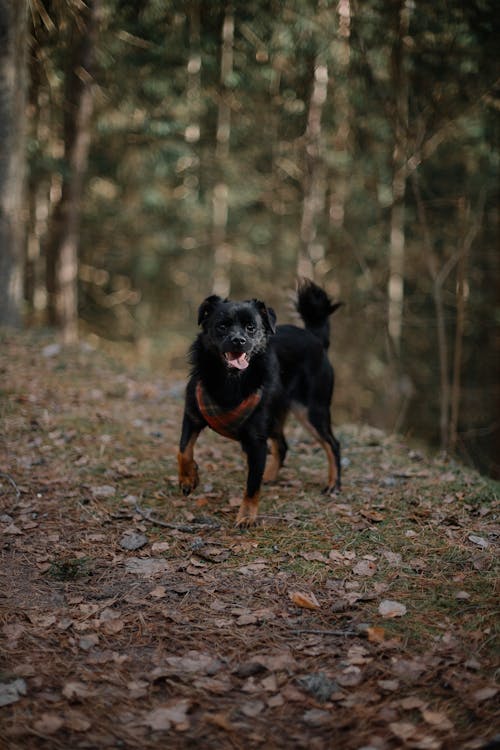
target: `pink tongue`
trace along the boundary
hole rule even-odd
[[[239,355],[230,352],[226,354],[226,359],[229,365],[238,369],[243,370],[247,368],[249,363],[245,353]]]

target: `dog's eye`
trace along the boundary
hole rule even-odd
[[[216,326],[217,330],[221,332],[225,332],[227,330],[228,326],[228,324],[224,322],[218,322]]]
[[[247,323],[245,327],[247,332],[251,333],[256,331],[256,325],[253,323]]]

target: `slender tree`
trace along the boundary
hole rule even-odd
[[[220,178],[213,188],[213,237],[214,257],[213,292],[223,297],[229,296],[230,290],[230,270],[232,259],[232,247],[227,241],[227,230],[229,203],[229,188],[226,177],[227,161],[229,154],[231,130],[231,117],[229,81],[233,68],[234,27],[235,23],[233,6],[229,2],[226,6],[221,36],[220,75],[220,85],[218,111],[215,152],[216,167],[220,173]]]
[[[93,73],[95,46],[100,8],[100,0],[90,0],[82,7],[80,16],[73,19],[73,35],[70,58],[65,80],[64,144],[66,167],[63,177],[60,198],[52,213],[46,246],[48,307],[49,322],[61,328],[64,343],[73,343],[78,338],[78,301],[77,290],[78,268],[78,250],[82,199],[91,139],[91,122],[94,92]]]
[[[349,187],[347,155],[352,113],[349,98],[349,79],[348,72],[351,53],[350,46],[351,24],[351,0],[340,0],[337,7],[337,19],[338,31],[335,39],[332,43],[332,52],[334,72],[332,79],[332,93],[333,107],[337,122],[336,128],[330,138],[332,152],[335,158],[335,166],[330,182],[329,218],[331,226],[337,229],[344,227],[345,213],[345,207],[348,195]]]
[[[388,296],[388,332],[396,351],[399,352],[402,334],[404,294],[405,228],[405,197],[407,173],[408,107],[409,82],[406,70],[405,51],[405,41],[408,35],[410,18],[410,5],[408,0],[400,0],[397,13],[395,14],[396,26],[391,55],[391,71],[394,99],[394,139],[391,218],[390,223]]]
[[[25,170],[25,114],[27,83],[27,51],[28,43],[27,0],[0,0],[0,324],[19,326],[21,319],[22,274],[22,257],[24,234],[23,193]]]

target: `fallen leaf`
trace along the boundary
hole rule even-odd
[[[129,530],[125,532],[120,540],[120,546],[124,549],[131,551],[135,550],[140,549],[146,545],[148,541],[147,537],[143,533],[138,533],[132,530]]]
[[[395,675],[410,684],[416,682],[425,670],[425,666],[420,661],[416,659],[411,660],[394,658],[392,661],[392,669]]]
[[[475,544],[476,545],[484,549],[488,548],[489,547],[489,543],[487,540],[480,536],[473,534],[472,534],[468,536],[468,540]]]
[[[70,681],[65,684],[63,688],[62,693],[68,700],[73,700],[87,697],[89,694],[89,690],[86,684],[81,682],[75,681]]]
[[[154,576],[164,572],[168,569],[168,562],[163,558],[129,558],[125,563],[125,569],[129,572],[146,578]]]
[[[248,701],[242,704],[240,707],[241,712],[247,717],[252,718],[260,714],[265,707],[265,705],[262,701],[258,700]]]
[[[406,710],[425,709],[427,704],[421,699],[415,696],[409,696],[403,699],[399,703],[400,707]]]
[[[336,550],[331,550],[329,553],[329,559],[334,562],[338,562],[342,563],[346,565],[347,564],[356,558],[356,553],[351,550],[347,550],[343,552]]]
[[[280,707],[284,705],[285,701],[283,696],[281,694],[277,694],[272,696],[268,699],[267,704],[270,708]]]
[[[41,614],[37,612],[31,612],[27,614],[28,618],[32,624],[38,627],[45,628],[51,627],[55,623],[57,619],[55,615],[51,615]]]
[[[293,592],[289,592],[289,597],[293,603],[302,608],[311,609],[319,609],[320,605],[315,596],[312,592],[303,592],[295,591]]]
[[[286,702],[303,702],[307,700],[305,693],[299,690],[291,684],[287,684],[282,688],[281,693],[284,698]]]
[[[453,729],[453,724],[444,713],[424,709],[421,711],[423,719],[426,723],[440,730],[444,731],[448,731]]]
[[[222,665],[220,661],[207,653],[199,652],[194,650],[190,650],[183,656],[176,656],[166,657],[166,661],[170,668],[182,672],[212,675],[219,671]],[[157,671],[154,669],[152,675]]]
[[[369,642],[379,644],[385,641],[385,628],[378,626],[371,626],[366,629],[366,635]]]
[[[264,570],[267,566],[267,562],[263,560],[257,560],[247,565],[239,567],[237,571],[245,575],[249,575],[254,573],[258,573]]]
[[[399,739],[404,741],[408,740],[414,736],[416,731],[416,726],[408,722],[393,722],[388,724],[390,729]]]
[[[17,642],[22,635],[25,631],[25,627],[20,623],[11,623],[9,624],[5,624],[2,629],[3,632],[8,641],[12,642],[13,648]]]
[[[205,721],[224,730],[229,732],[233,731],[235,727],[231,722],[227,714],[220,713],[216,713],[208,714],[208,713],[204,715]]]
[[[304,560],[310,561],[327,562],[327,560],[323,554],[318,551],[308,552],[300,553],[300,555]]]
[[[22,535],[23,533],[24,532],[12,523],[4,529],[3,528],[3,532],[4,534],[15,535]]]
[[[14,674],[18,677],[33,677],[38,673],[35,667],[32,663],[28,661],[29,662],[22,662],[16,665],[13,670]]]
[[[157,541],[152,544],[151,548],[153,552],[158,553],[164,552],[168,550],[170,546],[170,542],[161,541]]]
[[[361,515],[367,519],[376,523],[383,521],[385,517],[384,514],[369,508],[359,510]]]
[[[221,678],[211,677],[203,677],[193,682],[194,687],[205,690],[215,695],[224,695],[232,690],[232,685],[230,677],[226,676]]]
[[[355,575],[372,577],[377,571],[377,567],[374,562],[363,559],[361,560],[353,566],[352,570]]]
[[[261,685],[263,689],[267,692],[276,692],[278,689],[278,684],[277,679],[275,674],[271,674],[265,678],[261,680]]]
[[[106,635],[114,635],[122,631],[124,627],[124,621],[120,619],[112,619],[103,622],[101,629]]]
[[[412,737],[410,746],[416,750],[440,750],[443,744],[441,740],[435,737],[428,735],[424,735],[420,732]]]
[[[98,499],[102,499],[114,497],[116,493],[115,487],[108,485],[104,485],[95,487],[91,490],[94,497]]]
[[[372,657],[370,656],[370,652],[364,647],[360,645],[352,645],[348,650],[347,656],[347,660],[350,664],[355,665],[360,665],[365,664],[372,661]]]
[[[362,682],[363,678],[363,674],[361,670],[358,666],[352,666],[348,667],[341,672],[337,677],[337,682],[343,687],[354,687],[358,685]]]
[[[489,699],[494,697],[497,693],[498,689],[494,687],[486,687],[476,691],[472,694],[475,701],[478,702],[482,702]]]
[[[150,596],[154,598],[162,598],[166,596],[166,587],[164,586],[157,586],[147,594]]]
[[[387,619],[389,618],[400,617],[406,614],[407,610],[405,605],[396,601],[386,599],[382,601],[379,606],[378,610],[379,614],[383,617]]]
[[[395,553],[391,551],[383,551],[383,555],[386,559],[390,566],[397,567],[401,564],[402,560],[402,555],[399,553]]]
[[[149,727],[154,731],[168,731],[171,727],[171,722],[168,715],[168,711],[163,708],[159,708],[153,710],[146,714],[142,723]]]
[[[252,625],[258,623],[258,618],[253,614],[244,614],[239,617],[236,621],[237,626],[241,626]]]
[[[41,718],[34,722],[33,726],[36,731],[42,734],[52,734],[61,729],[64,723],[63,718],[56,714],[46,712],[41,714]]]
[[[120,618],[120,613],[116,610],[115,610],[110,607],[107,607],[101,611],[99,618],[100,622],[106,622],[114,620]]]
[[[383,690],[390,692],[394,692],[398,690],[400,686],[399,680],[379,680],[377,683],[379,687]]]
[[[90,634],[81,637],[79,641],[79,646],[82,650],[87,651],[96,646],[99,642],[99,638],[97,634]]]
[[[84,714],[79,711],[71,709],[66,712],[64,719],[64,723],[67,728],[74,731],[79,732],[86,732],[91,726],[91,722]]]
[[[319,727],[324,726],[332,720],[332,715],[327,711],[320,709],[310,709],[303,714],[302,718],[303,722],[309,726],[314,727]]]

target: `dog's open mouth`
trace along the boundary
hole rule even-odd
[[[229,367],[233,367],[239,370],[243,370],[247,368],[249,364],[249,359],[247,353],[235,352],[227,352],[223,355]]]

